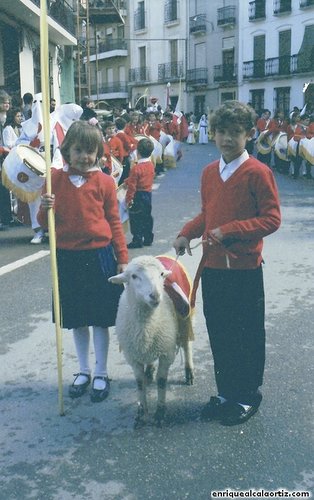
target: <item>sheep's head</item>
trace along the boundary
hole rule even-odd
[[[159,304],[162,298],[164,289],[164,279],[172,272],[165,269],[161,263],[158,260],[151,256],[141,256],[133,259],[128,265],[124,272],[108,279],[110,282],[116,284],[125,284],[129,294],[130,292],[134,296],[136,301],[155,309]]]

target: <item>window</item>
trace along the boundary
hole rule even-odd
[[[164,17],[165,23],[174,21],[178,19],[177,4],[177,0],[167,0],[165,4]]]
[[[275,88],[274,103],[274,109],[278,111],[278,110],[283,112],[285,116],[289,116],[290,106],[290,87],[278,87],[280,88]]]
[[[261,77],[265,76],[265,35],[261,35],[259,36],[255,36],[254,39],[254,44],[253,48],[254,54],[253,60],[254,58],[254,77]]]
[[[291,45],[291,30],[284,30],[286,31],[279,32],[279,74],[289,74],[290,72]]]
[[[265,108],[264,99],[265,90],[263,89],[256,89],[250,91],[250,101],[251,103],[253,108],[259,116],[260,116],[263,109]]]
[[[145,6],[144,1],[140,1],[142,2],[138,2],[138,7],[134,14],[134,29],[137,30],[141,30],[145,29]]]
[[[201,115],[205,113],[205,95],[199,95],[194,97],[194,110],[195,114],[198,118],[202,116]]]

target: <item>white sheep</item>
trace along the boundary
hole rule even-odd
[[[116,331],[119,342],[127,362],[131,365],[136,379],[139,399],[137,416],[135,422],[136,426],[144,424],[148,415],[146,392],[146,385],[152,378],[153,363],[158,359],[157,381],[158,399],[155,421],[160,424],[164,417],[165,411],[166,389],[169,367],[174,361],[178,345],[184,348],[186,383],[192,386],[194,377],[191,343],[189,339],[193,338],[192,326],[190,317],[184,319],[177,314],[173,302],[164,289],[164,281],[171,272],[165,268],[157,258],[150,256],[139,256],[132,260],[123,273],[109,278],[110,282],[118,284],[124,283],[125,287],[120,299],[116,322]],[[174,260],[174,265],[178,265]]]

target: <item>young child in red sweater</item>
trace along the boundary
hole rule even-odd
[[[202,212],[185,225],[174,243],[177,254],[182,254],[186,251],[191,255],[190,241],[201,236],[204,242],[202,259],[197,274],[202,281],[203,308],[214,361],[215,376],[218,392],[201,411],[201,418],[207,420],[217,420],[224,425],[234,425],[244,423],[258,410],[262,397],[258,389],[262,385],[265,359],[264,294],[262,267],[262,256],[263,238],[278,229],[281,221],[278,194],[274,178],[270,168],[249,155],[245,149],[246,142],[254,132],[255,117],[252,108],[237,101],[226,101],[211,117],[211,127],[221,158],[207,166],[203,172],[201,186]]]
[[[109,394],[110,387],[107,369],[107,361],[109,345],[109,335],[108,326],[114,326],[119,297],[123,289],[107,282],[109,277],[125,269],[128,259],[128,253],[124,234],[119,215],[115,184],[113,178],[103,173],[97,164],[103,153],[103,141],[101,131],[87,122],[77,121],[71,125],[60,148],[65,162],[63,169],[52,169],[52,195],[43,194],[38,219],[42,227],[47,227],[47,209],[53,206],[55,214],[58,271],[61,309],[62,327],[73,330],[74,341],[79,363],[79,369],[69,390],[70,397],[75,398],[83,395],[91,381],[91,372],[89,362],[89,343],[90,337],[89,326],[93,326],[93,338],[96,361],[92,385],[91,400],[97,402],[104,400]]]
[[[129,214],[130,230],[133,237],[132,241],[127,245],[129,249],[139,248],[151,245],[154,237],[153,230],[153,218],[151,214],[152,210],[152,189],[155,172],[154,166],[150,158],[154,148],[152,141],[148,138],[139,140],[137,147],[137,156],[138,160],[136,164],[131,168],[129,176],[125,181],[125,185],[127,186],[126,203],[129,208]]]

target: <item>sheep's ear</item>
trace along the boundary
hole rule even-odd
[[[122,284],[127,282],[127,275],[125,273],[122,273],[118,274],[109,278],[108,279],[109,282],[115,284]]]

